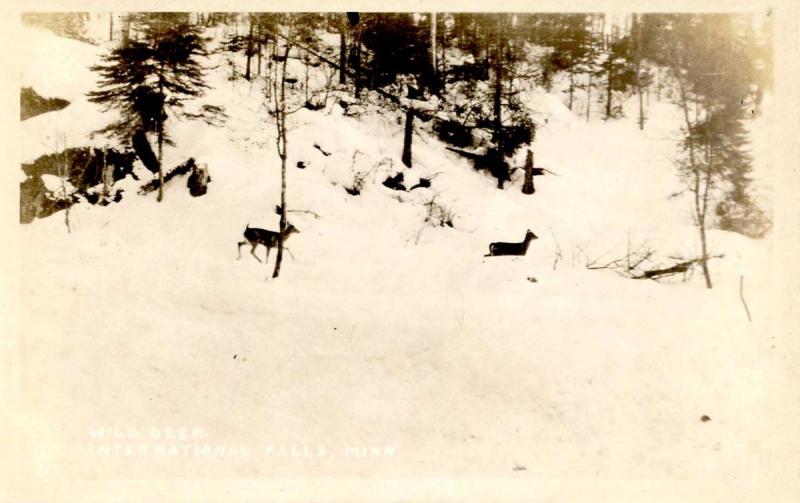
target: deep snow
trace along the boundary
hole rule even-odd
[[[651,244],[661,255],[696,256],[698,245],[686,202],[666,197],[680,188],[672,163],[676,122],[670,105],[651,102],[649,123],[642,133],[632,120],[587,122],[569,112],[557,96],[533,90],[525,100],[544,120],[533,145],[537,163],[557,174],[538,177],[535,196],[521,195],[518,182],[503,191],[421,128],[414,138],[414,168],[401,165],[402,112],[368,105],[362,118],[345,117],[334,103],[322,112],[299,111],[290,118],[288,208],[316,212],[289,214],[301,233],[291,237],[280,279],[264,281],[271,269],[247,254],[237,262],[235,249],[245,225],[277,228],[279,165],[259,83],[229,82],[223,57],[212,57],[211,89],[201,102],[224,105],[229,118],[223,129],[171,119],[168,126],[177,146],[166,150],[165,164],[174,165],[191,156],[210,167],[209,195],[192,199],[180,178],[167,187],[163,203],[130,189],[121,203],[100,208],[83,204],[72,208],[73,232],[67,235],[62,212],[22,227],[21,377],[24,414],[17,419],[24,443],[40,447],[23,472],[28,480],[57,481],[88,477],[405,477],[462,477],[534,480],[613,480],[705,488],[683,495],[687,501],[787,500],[783,484],[795,467],[761,470],[784,445],[769,432],[791,424],[781,414],[787,376],[773,298],[775,274],[771,238],[759,241],[713,230],[712,251],[726,256],[711,263],[715,290],[704,290],[699,273],[685,283],[628,280],[608,271],[587,271],[587,260],[624,253],[628,242]],[[71,99],[70,107],[22,122],[23,162],[50,151],[54,137],[70,145],[103,144],[86,137],[111,119],[82,97],[96,81],[87,69],[103,51],[25,28],[26,65],[22,80],[43,95]],[[196,428],[204,434],[180,443],[240,446],[250,454],[195,456],[104,454],[101,446],[176,443],[147,435],[168,427]],[[484,258],[490,241],[521,239],[527,227],[539,234],[525,258]],[[411,181],[435,174],[432,188],[401,194],[380,185],[386,175],[402,170]],[[425,204],[432,196],[455,215],[455,228],[423,226]],[[380,162],[359,197],[345,193],[355,170],[367,171]],[[390,454],[366,459],[356,455],[353,446],[390,446]],[[313,449],[324,446],[326,456],[279,456],[280,448]],[[56,59],[70,81],[58,82],[46,68]],[[738,294],[741,274],[753,322],[748,322]],[[91,438],[92,430],[126,430],[122,438]],[[767,150],[768,134],[755,137],[754,153]],[[47,489],[29,483],[26,495],[48,494]],[[769,171],[757,156],[757,168],[767,186]],[[333,154],[327,157],[312,146],[315,142]],[[771,109],[760,119],[767,130]]]

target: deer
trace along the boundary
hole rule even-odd
[[[524,240],[521,242],[494,242],[490,244],[488,254],[484,255],[485,257],[492,256],[504,256],[508,255],[517,256],[524,256],[526,253],[531,241],[539,238],[528,228]]]
[[[238,243],[238,249],[239,255],[237,260],[241,259],[241,246],[249,243],[252,247],[250,252],[257,261],[262,262],[255,252],[256,248],[260,244],[266,247],[266,252],[265,263],[267,262],[271,248],[276,247],[281,239],[285,242],[291,234],[301,232],[289,223],[281,233],[259,228],[250,228],[248,223],[243,233],[245,240]]]

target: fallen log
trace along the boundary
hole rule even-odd
[[[690,268],[703,262],[703,258],[696,258],[690,260],[677,263],[669,267],[649,270],[644,271],[643,273],[637,276],[633,276],[633,279],[652,279],[656,280],[665,276],[684,273],[688,272]],[[723,258],[724,255],[708,256],[706,260],[714,258]]]
[[[186,162],[165,173],[164,178],[164,185],[173,178],[180,175],[186,175],[196,167],[194,158],[189,158]],[[149,182],[141,186],[138,191],[138,194],[143,195],[154,191],[158,189],[160,185],[159,179],[156,177]]]

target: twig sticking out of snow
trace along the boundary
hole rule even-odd
[[[331,153],[324,150],[319,144],[315,143],[312,145],[321,152],[326,157],[331,155]]]
[[[744,297],[743,290],[743,275],[740,275],[739,290],[740,298],[744,307],[748,320],[748,321],[752,322],[752,318],[747,304]]]
[[[551,227],[550,229],[551,233],[556,246],[554,257],[553,266],[553,270],[556,270],[558,263],[562,257],[562,250],[560,244],[553,231]]]

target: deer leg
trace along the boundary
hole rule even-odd
[[[266,247],[266,252],[265,261],[265,265],[268,261],[268,259],[271,248],[270,247]]]
[[[255,250],[258,244],[259,243],[254,243],[252,246],[251,250],[251,254],[255,257],[254,258],[260,262],[261,262],[260,257],[259,259],[255,253]]]
[[[237,260],[240,260],[241,258],[241,246],[245,245],[248,242],[244,241],[243,241],[238,243],[238,256]]]

